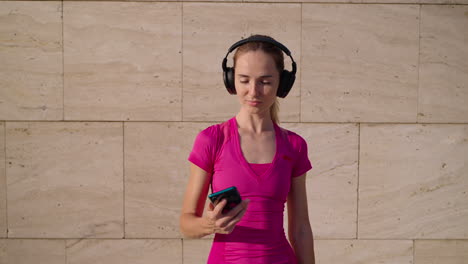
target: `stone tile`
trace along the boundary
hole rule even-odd
[[[468,53],[467,44],[468,34],[466,30],[468,26],[468,6],[456,5],[423,5],[421,11],[421,41],[420,64],[419,105],[418,122],[424,122],[463,123],[468,122]]]
[[[71,122],[8,122],[6,126],[7,182],[8,219],[9,237],[22,238],[63,238],[104,237],[119,238],[123,237],[123,129],[121,123]]]
[[[245,0],[203,0],[203,2],[237,2],[239,3]],[[202,2],[199,0],[164,0],[164,2]],[[139,0],[139,2],[155,2],[155,0]],[[136,0],[121,0],[124,2],[133,2]],[[76,0],[63,0],[66,1],[78,1]],[[107,0],[96,0],[99,1],[109,1]],[[80,1],[84,1],[82,0],[77,0]],[[159,0],[158,1],[159,3]]]
[[[373,264],[377,263],[382,264],[413,264],[413,241],[409,240],[317,240],[314,245],[317,264],[334,263],[361,264]]]
[[[421,3],[428,4],[464,4],[464,5],[468,4],[468,0],[420,0]]]
[[[348,3],[352,0],[289,0],[286,2],[291,3]],[[245,2],[265,2],[264,0],[242,0]],[[281,2],[285,2],[285,0],[268,0],[267,2],[276,2],[274,3]]]
[[[65,87],[65,120],[181,120],[181,16],[181,3],[131,2],[86,2],[64,2],[64,40],[65,51],[64,55]]]
[[[409,4],[413,3],[418,4],[422,1],[456,1],[466,1],[464,0],[289,0],[288,3],[290,2],[305,3],[380,3],[384,4],[395,3],[402,3]],[[244,2],[264,2],[264,0],[244,0]],[[283,2],[286,0],[268,0],[268,2]]]
[[[371,3],[388,4],[468,4],[468,0],[288,0],[287,3],[363,3],[367,4]],[[266,2],[263,0],[242,0],[245,2]],[[268,0],[268,2],[275,2],[273,3],[281,2],[285,2],[285,0]],[[198,0],[187,0],[190,1],[200,1]]]
[[[387,4],[419,4],[421,0],[350,0],[350,3],[359,3],[368,4],[372,3]]]
[[[468,154],[468,125],[362,125],[360,135],[359,219],[359,238],[398,239],[468,239],[468,226],[466,222],[468,215],[468,173],[466,165]]]
[[[365,5],[355,4],[351,5],[329,4],[304,4],[302,10],[303,21],[302,28],[302,49],[303,59],[301,105],[301,121],[326,122],[415,122],[417,109],[418,66],[418,49],[419,5]]]
[[[168,263],[182,264],[182,243],[180,239],[117,239],[113,240],[93,239],[84,239],[80,240],[67,240],[67,264],[92,264],[96,263],[105,264],[128,264],[126,263],[139,264]]]
[[[7,239],[0,239],[0,263],[8,263],[7,258]]]
[[[6,246],[7,239],[0,239],[0,263],[8,263],[7,256],[7,244]]]
[[[183,49],[184,53],[183,66],[183,119],[193,121],[223,121],[235,115],[239,109],[238,97],[229,95],[224,86],[221,64],[230,46],[242,38],[246,38],[252,34],[262,34],[271,36],[286,46],[291,52],[300,73],[301,67],[300,40],[301,4],[219,3],[184,3],[183,10]],[[300,74],[298,74],[292,90],[284,100],[280,98],[280,120],[285,121],[299,121]],[[289,57],[285,56],[285,68],[291,70],[291,62]],[[232,66],[233,52],[228,57],[228,66]]]
[[[464,264],[468,263],[468,240],[416,240],[415,243],[414,258],[415,264],[434,264],[438,263],[451,264]]]
[[[126,225],[125,230],[125,238],[146,238],[150,237],[161,238],[176,238],[181,237],[179,230],[179,221],[180,211],[189,173],[189,163],[187,159],[192,148],[195,138],[199,131],[211,125],[207,123],[167,123],[163,122],[151,123],[132,122],[125,124],[125,218]]]
[[[356,238],[357,200],[358,150],[358,126],[355,124],[294,124],[284,124],[284,127],[293,131],[300,135],[307,141],[309,157],[313,167],[308,173],[306,182],[308,197],[309,216],[311,225],[315,239],[320,238]],[[287,225],[284,230],[287,232]]]
[[[184,264],[193,264],[206,263],[209,255],[212,243],[212,239],[183,239],[183,254]]]
[[[29,239],[28,239],[2,239],[0,242],[0,263],[11,264],[40,264],[44,263],[51,264],[66,264],[65,244],[64,240]]]
[[[7,237],[7,215],[6,190],[7,192],[6,185],[6,177],[5,170],[6,172],[5,163],[5,122],[0,122],[0,237]]]
[[[0,41],[1,45],[0,54],[0,99],[0,120],[61,120],[63,115],[62,26],[61,22],[62,6],[60,1],[41,2],[31,1],[2,1],[0,9]]]

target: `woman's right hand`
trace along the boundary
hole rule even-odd
[[[234,230],[236,224],[241,220],[247,209],[250,200],[248,199],[243,200],[242,202],[233,208],[226,214],[222,214],[222,211],[227,202],[226,199],[223,199],[214,206],[212,203],[210,203],[206,213],[206,219],[209,225],[212,229],[212,233],[229,234]]]

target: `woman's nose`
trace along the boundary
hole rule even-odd
[[[260,88],[261,85],[257,82],[253,82],[250,84],[249,91],[249,95],[253,96],[258,95]]]

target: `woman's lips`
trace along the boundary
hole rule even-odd
[[[247,101],[248,105],[253,106],[257,106],[262,102],[258,101],[248,101],[250,100]]]

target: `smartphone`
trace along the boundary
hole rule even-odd
[[[228,212],[242,201],[241,197],[236,187],[234,186],[233,186],[211,194],[208,197],[213,205],[215,205],[223,199],[224,199],[228,200],[225,206],[222,211],[223,215],[224,214]]]

